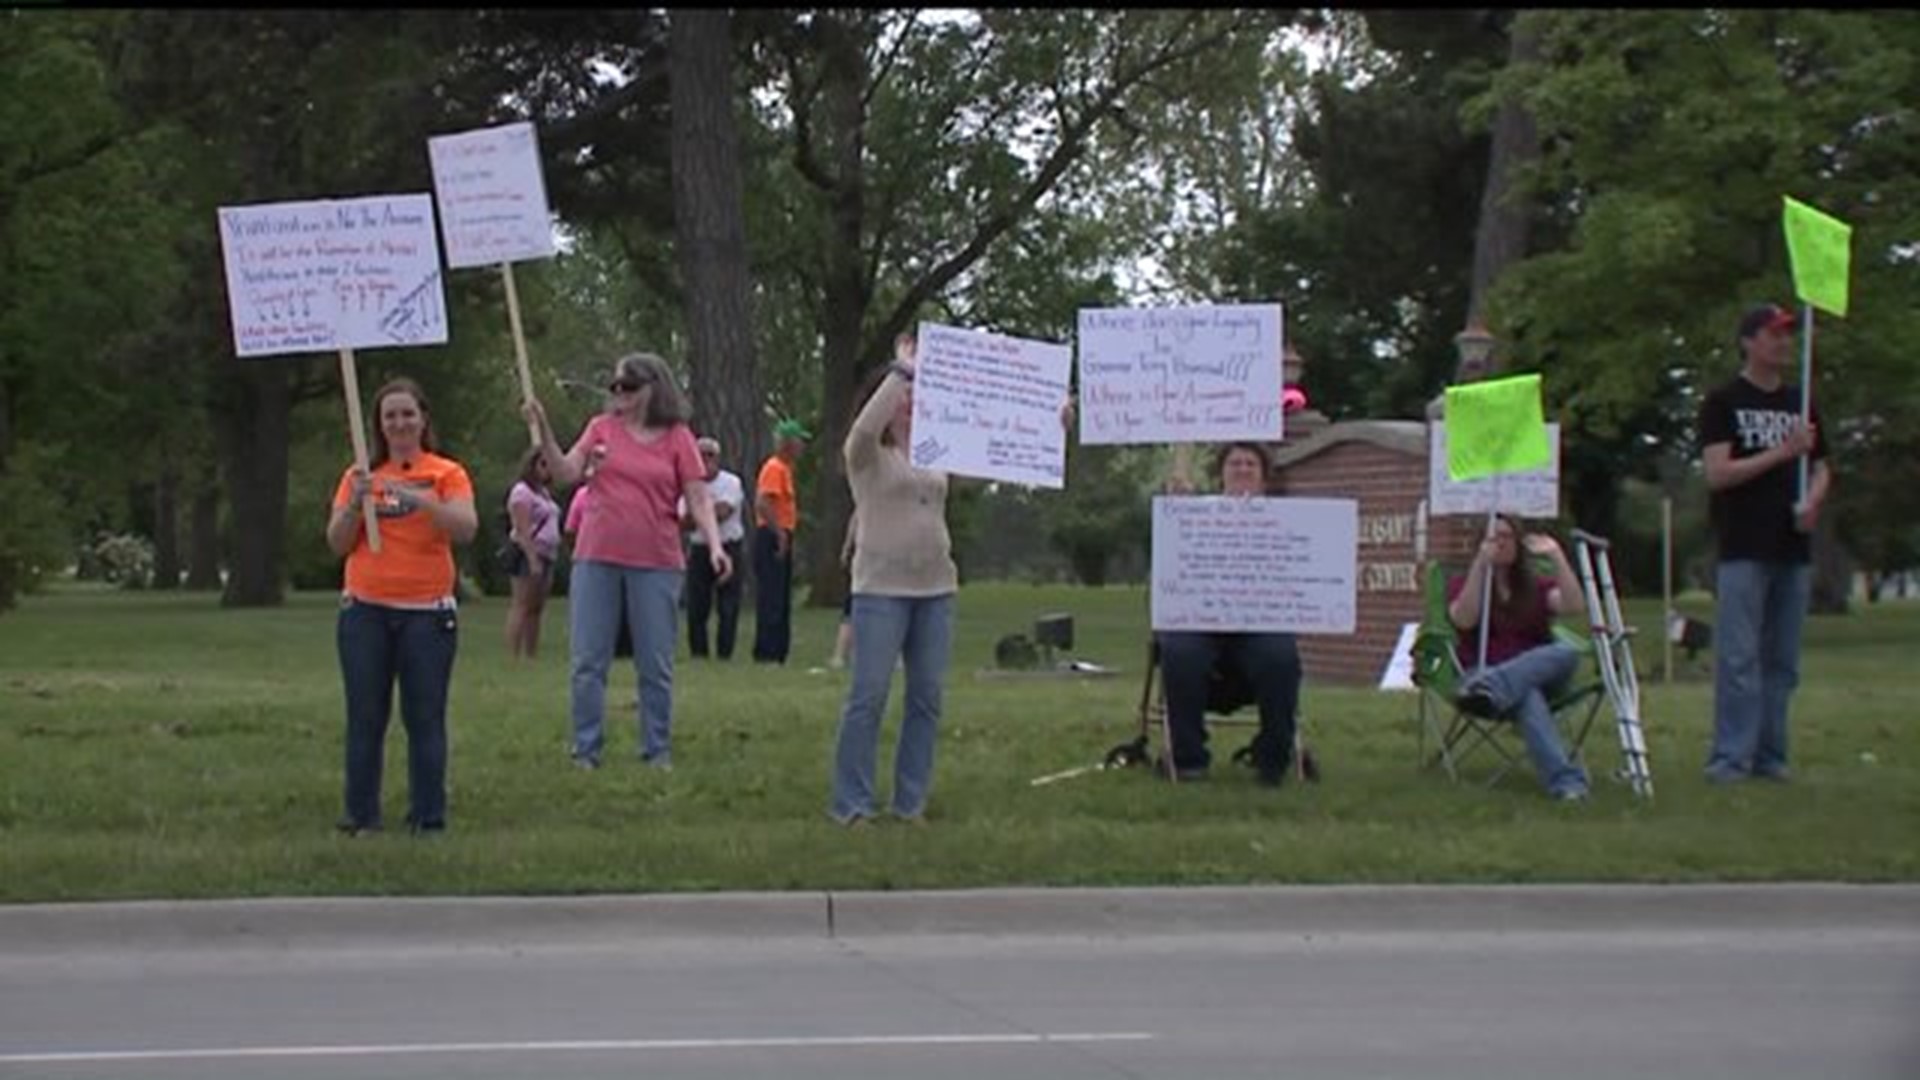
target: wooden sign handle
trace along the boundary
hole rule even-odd
[[[357,470],[368,471],[368,454],[364,423],[361,409],[354,358],[351,348],[341,348],[340,353],[341,376],[347,407],[351,438]],[[370,486],[363,500],[363,517],[366,527],[369,549],[376,554],[381,552],[381,542],[377,523],[376,502]]]
[[[504,283],[519,378],[523,396],[523,404],[532,400],[534,393],[515,281],[511,262],[501,262],[500,267]],[[542,443],[541,429],[536,421],[529,419],[528,426],[532,446],[539,447]]]

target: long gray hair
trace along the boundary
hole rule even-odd
[[[641,352],[624,355],[616,361],[616,378],[651,384],[652,390],[643,423],[649,427],[665,427],[690,421],[691,410],[667,363],[657,354]]]

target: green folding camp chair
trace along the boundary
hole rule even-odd
[[[1422,767],[1442,766],[1451,779],[1458,780],[1468,759],[1478,755],[1496,758],[1484,783],[1491,787],[1527,759],[1511,715],[1483,716],[1460,707],[1457,692],[1468,671],[1457,651],[1458,633],[1447,615],[1447,568],[1435,561],[1426,568],[1424,615],[1413,646],[1414,681],[1419,688],[1417,724]],[[1556,621],[1553,631],[1557,639],[1580,650],[1584,658],[1573,679],[1548,703],[1567,738],[1569,758],[1577,763],[1605,692],[1594,665],[1592,639],[1583,631]],[[1431,738],[1437,748],[1430,757],[1426,745]]]

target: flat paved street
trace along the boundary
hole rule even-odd
[[[0,909],[0,1077],[540,1077],[756,1077],[1335,1078],[1906,1078],[1920,1075],[1920,889],[1762,888],[1755,890],[1102,890],[837,898],[830,932],[794,931],[801,901],[715,900],[711,906],[557,900],[455,909],[456,902],[348,901],[262,909],[100,905]],[[1216,930],[1165,914],[1198,911]]]

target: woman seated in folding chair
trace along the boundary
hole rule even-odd
[[[1293,752],[1302,669],[1295,637],[1289,633],[1156,632],[1163,681],[1172,760],[1158,763],[1157,772],[1183,782],[1205,778],[1211,760],[1204,716],[1216,663],[1232,665],[1250,686],[1259,712],[1259,732],[1251,749],[1258,782],[1279,787],[1288,772]],[[1264,445],[1251,442],[1233,442],[1222,448],[1216,461],[1223,494],[1233,496],[1266,496],[1272,458]]]
[[[1457,652],[1469,674],[1461,684],[1459,707],[1481,716],[1514,719],[1540,780],[1551,797],[1558,800],[1583,800],[1588,794],[1588,780],[1584,771],[1570,760],[1548,700],[1570,681],[1582,656],[1578,650],[1553,638],[1552,618],[1582,604],[1581,587],[1560,545],[1548,534],[1522,533],[1514,520],[1500,515],[1465,575],[1453,577],[1448,584],[1448,616],[1458,633]],[[1538,576],[1519,552],[1522,543],[1528,553],[1552,561],[1553,577]],[[1480,655],[1480,621],[1484,609],[1490,612],[1484,666],[1474,669]],[[1485,596],[1489,573],[1492,577],[1492,597]]]

